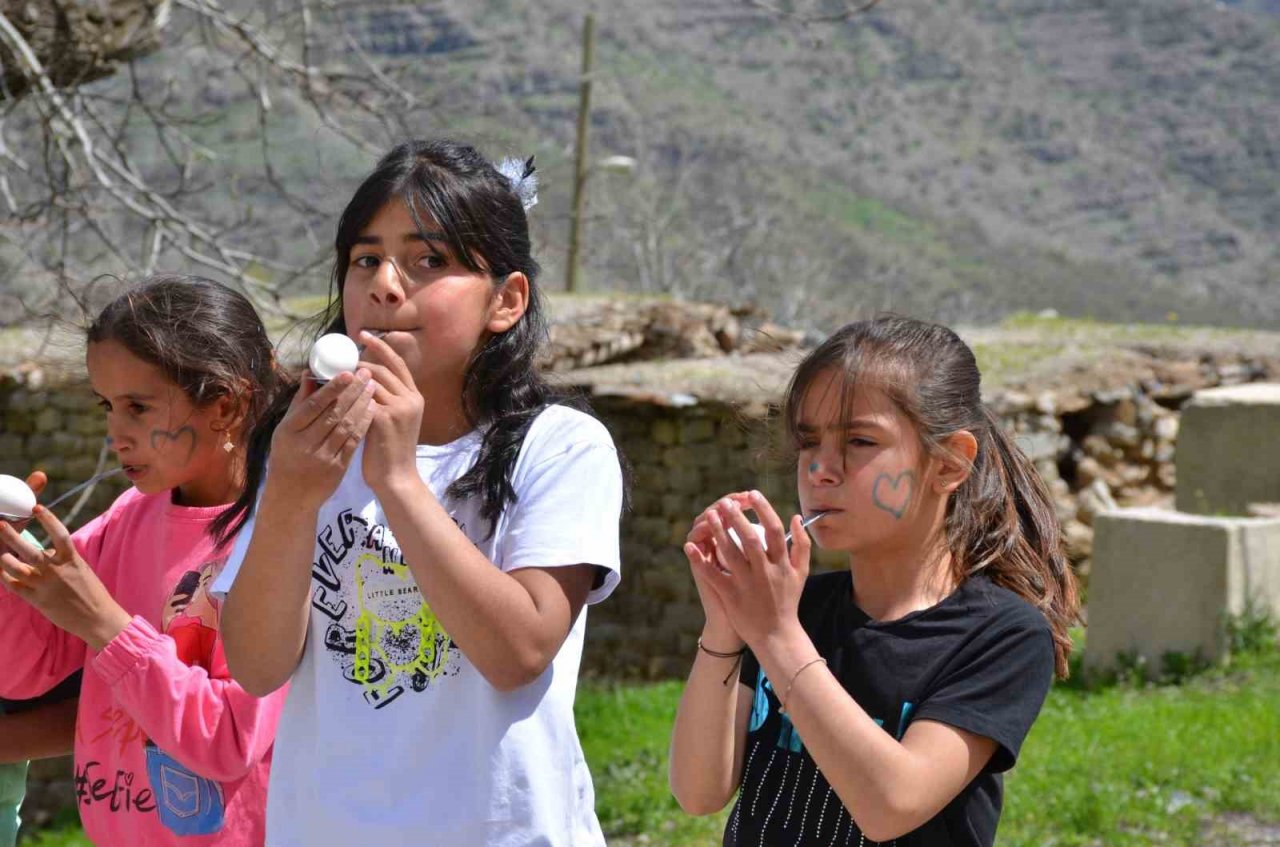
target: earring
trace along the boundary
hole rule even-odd
[[[223,445],[223,450],[228,453],[232,452],[236,448],[228,433],[226,442]]]

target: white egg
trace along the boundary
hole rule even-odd
[[[359,351],[355,342],[343,334],[332,333],[321,336],[314,344],[309,355],[308,365],[312,375],[317,381],[324,382],[332,379],[342,372],[353,372],[359,363]]]
[[[32,490],[23,480],[13,476],[0,474],[0,514],[20,518],[30,518],[36,502],[36,497]]]
[[[765,528],[760,524],[752,523],[751,527],[761,539],[761,542],[767,546],[765,539]],[[729,536],[740,549],[742,549],[742,542],[736,531],[731,527],[726,530]]]

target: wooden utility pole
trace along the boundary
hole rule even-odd
[[[588,177],[587,156],[591,88],[594,45],[594,14],[588,13],[585,18],[583,33],[583,51],[577,127],[574,177],[566,277],[566,291],[576,292],[582,221],[585,203],[585,183]]]

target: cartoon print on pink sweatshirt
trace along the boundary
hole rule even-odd
[[[158,796],[157,811],[163,824],[177,835],[205,835],[220,832],[224,823],[225,802],[221,785],[213,780],[198,776],[147,739],[145,745],[148,776]],[[173,638],[179,659],[189,667],[200,667],[212,673],[217,642],[219,608],[206,589],[225,562],[225,557],[205,564],[199,569],[185,572],[172,592],[161,616],[162,632]]]

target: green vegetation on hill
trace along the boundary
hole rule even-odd
[[[1053,308],[1069,316],[1160,322],[1170,310],[1192,323],[1271,325],[1280,315],[1274,224],[1280,217],[1280,162],[1273,154],[1279,83],[1280,19],[1271,0],[1218,4],[1195,0],[1147,0],[1108,5],[1089,0],[882,3],[873,13],[833,25],[800,25],[740,0],[646,0],[599,9],[592,152],[632,154],[640,163],[630,177],[596,172],[589,180],[583,279],[589,288],[764,305],[788,323],[822,328],[883,308],[960,323],[989,322],[1014,311]],[[469,4],[379,2],[339,4],[314,19],[313,60],[326,65],[351,61],[348,35],[420,100],[406,131],[463,136],[495,154],[538,154],[544,190],[531,220],[552,288],[564,277],[582,6],[571,0],[491,0]],[[252,82],[202,49],[192,49],[178,8],[169,47],[137,63],[137,81],[143,89],[174,81],[172,109],[206,113],[192,137],[214,153],[200,181],[200,199],[249,246],[295,262],[325,253],[338,209],[377,151],[394,140],[373,116],[348,115],[367,151],[325,129],[296,95],[275,101],[266,120],[275,177],[299,190],[311,209],[287,206],[255,166],[262,139]],[[323,262],[294,290],[320,290],[326,273]],[[258,4],[232,0],[232,9],[261,25]],[[123,77],[93,84],[106,93],[132,83]]]

